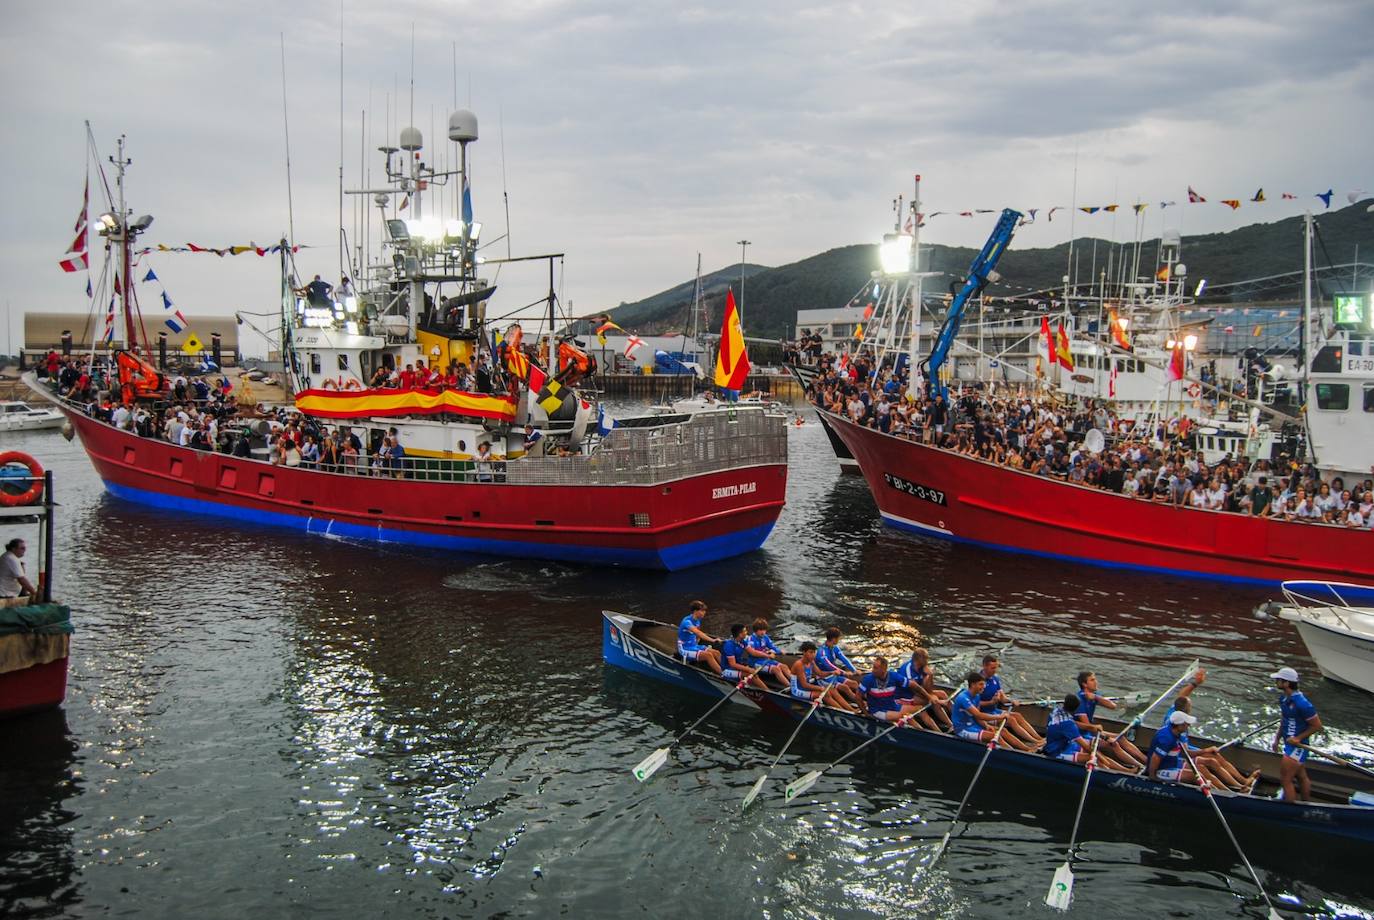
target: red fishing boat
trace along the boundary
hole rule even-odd
[[[111,494],[165,509],[293,528],[310,533],[486,554],[679,570],[761,547],[785,505],[788,419],[764,407],[729,406],[710,411],[612,419],[575,385],[595,370],[591,357],[560,327],[553,277],[558,255],[529,257],[549,263],[549,294],[539,350],[528,346],[518,322],[498,330],[486,320],[486,304],[496,288],[478,273],[499,260],[479,258],[466,165],[468,144],[478,139],[476,116],[459,110],[450,117],[448,138],[459,145],[458,170],[437,173],[420,159],[424,140],[416,128],[403,129],[398,147],[382,147],[389,190],[368,189],[383,218],[380,251],[360,254],[357,291],[346,276],[338,289],[297,270],[291,241],[257,251],[281,254],[281,371],[299,413],[285,424],[283,418],[245,418],[227,410],[210,418],[219,396],[174,393],[149,341],[138,305],[135,273],[154,274],[133,258],[171,248],[133,249],[152,217],[133,218],[123,200],[126,160],[122,138],[114,162],[116,196],[96,225],[113,266],[95,275],[92,304],[104,304],[105,333],[91,348],[76,384],[26,377],[29,385],[61,408]],[[87,264],[84,204],[77,239],[62,266],[70,271]],[[440,189],[451,180],[462,189],[460,212],[444,221]],[[726,328],[732,365],[747,369],[741,330]],[[179,334],[187,320],[163,291],[165,323]],[[340,456],[324,453],[325,441],[339,446]],[[200,372],[217,373],[218,356]]]
[[[1337,579],[1374,585],[1374,532],[1327,525],[1283,521],[1250,515],[1177,507],[1039,476],[854,424],[837,415],[825,413],[827,420],[858,461],[885,524],[900,530],[999,549],[1101,565],[1231,581],[1270,584],[1301,578]]]

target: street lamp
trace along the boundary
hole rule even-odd
[[[743,239],[737,242],[741,247],[741,279],[739,303],[737,309],[742,322],[742,312],[744,299],[745,269],[747,246],[751,244],[751,240]]]

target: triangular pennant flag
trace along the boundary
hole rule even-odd
[[[161,296],[164,305],[164,309],[171,310],[173,307],[173,303],[166,291],[162,291]]]
[[[149,268],[142,280],[145,282],[150,282],[159,280],[152,268]]]
[[[1318,193],[1314,196],[1322,200],[1325,207],[1329,209],[1334,192],[1334,189],[1329,189],[1324,193]]]
[[[1250,200],[1253,202],[1258,203],[1266,201],[1263,188],[1261,186]]]
[[[1205,202],[1206,198],[1197,193],[1192,186],[1187,186],[1188,200],[1191,203],[1198,203]]]
[[[1241,202],[1236,199],[1224,199],[1219,202],[1227,206],[1233,210],[1237,210],[1241,206]]]

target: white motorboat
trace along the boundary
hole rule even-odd
[[[1325,677],[1374,693],[1374,590],[1366,586],[1333,582],[1307,581],[1287,581],[1282,587],[1290,605],[1279,612],[1281,618],[1294,622],[1303,641]]]
[[[0,401],[0,431],[23,431],[61,428],[64,420],[62,413],[53,408],[47,407],[42,408],[30,406],[25,403],[17,401]]]

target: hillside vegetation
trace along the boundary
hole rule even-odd
[[[869,279],[878,265],[877,245],[865,244],[833,249],[790,264],[772,268],[746,264],[745,329],[750,337],[780,337],[792,333],[797,310],[843,307]],[[1246,226],[1229,232],[1185,237],[1182,256],[1192,278],[1208,278],[1212,286],[1302,270],[1302,217],[1292,217],[1271,223]],[[1318,215],[1319,238],[1314,265],[1355,262],[1358,247],[1363,261],[1374,262],[1374,214],[1368,213],[1369,200]],[[991,296],[1020,296],[1030,291],[1060,288],[1068,256],[1068,244],[1038,249],[1016,249],[1014,241],[997,268],[1003,280],[987,289]],[[609,311],[619,324],[640,333],[679,332],[690,325],[693,284],[691,279],[670,289]],[[928,292],[943,292],[960,281],[977,251],[969,247],[923,246],[923,269],[945,273],[926,282]],[[727,285],[738,285],[740,266],[736,264],[702,277],[711,321],[719,323]],[[1098,269],[1105,269],[1108,251],[1117,252],[1121,244],[1083,239],[1074,243],[1080,283],[1089,284],[1093,246],[1096,241]],[[1289,299],[1301,296],[1301,280],[1259,290],[1220,291],[1212,299]],[[1152,239],[1142,244],[1142,273],[1152,272],[1159,241]],[[1327,289],[1345,286],[1328,280]]]

